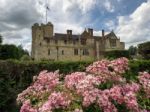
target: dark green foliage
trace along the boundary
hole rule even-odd
[[[113,82],[112,81],[108,81],[104,83],[97,86],[99,87],[96,87],[102,90],[107,89],[111,89],[109,88],[113,87]]]
[[[137,77],[139,72],[144,72],[145,71],[150,72],[150,60],[135,60],[137,61],[131,60],[133,61],[129,61],[129,66],[130,70],[129,70],[123,75],[127,80],[128,81],[132,81],[130,80],[134,81],[137,81]]]
[[[126,107],[126,105],[124,104],[119,104],[115,101],[112,101],[114,105],[115,105],[118,110],[118,112],[130,112]]]
[[[84,108],[83,107],[83,111],[86,112],[104,112],[99,108],[100,107],[94,104],[92,105],[88,106],[90,107]]]
[[[92,62],[45,62],[21,62],[13,60],[8,60],[6,61],[0,61],[0,100],[0,112],[17,112],[19,107],[16,104],[16,100],[18,93],[22,92],[25,89],[31,84],[33,76],[36,75],[42,70],[54,71],[59,69],[60,71],[60,73],[66,74],[75,71],[82,71],[86,69],[84,68]],[[63,74],[62,77],[63,79]],[[34,104],[34,99],[33,102]]]
[[[144,59],[150,59],[150,42],[146,42],[138,45],[138,50],[139,54],[141,54],[142,55]]]
[[[0,36],[0,44],[2,44],[3,39],[1,35]]]
[[[137,51],[137,47],[131,46],[130,46],[128,50],[129,52],[130,57],[132,55],[136,55]]]
[[[138,103],[140,106],[140,108],[148,110],[150,110],[150,98],[145,97],[145,93],[142,89],[137,96],[138,102]]]
[[[76,71],[84,71],[86,66],[93,62],[52,62],[44,61],[40,62],[24,61],[20,62],[15,60],[7,60],[5,61],[0,61],[0,105],[0,112],[16,112],[20,111],[17,109],[19,108],[16,104],[16,100],[17,94],[21,92],[25,89],[31,84],[33,76],[36,75],[42,70],[54,71],[59,69],[61,74],[65,74],[63,75],[62,76],[62,80],[66,74]],[[125,77],[129,80],[137,80],[136,78],[138,74],[138,72],[148,70],[150,70],[150,61],[146,61],[140,60],[142,61],[130,61],[129,64],[130,70],[123,76]],[[112,86],[111,81],[110,83],[102,85],[101,86],[100,88],[102,89],[109,88]],[[94,110],[94,112],[101,112],[96,110],[97,108],[91,106],[86,112],[92,112],[93,108]],[[142,102],[141,100],[138,101]]]
[[[16,77],[14,76],[10,76],[13,74],[8,74],[2,70],[0,70],[0,112],[14,112],[19,111],[19,106],[16,106],[16,102],[15,101],[18,93],[22,91],[19,91],[19,84],[18,86],[15,80]]]
[[[118,58],[123,57],[129,58],[129,51],[125,50],[112,50],[114,51],[109,51],[105,52],[105,57],[109,59],[114,59]]]
[[[19,59],[24,55],[28,55],[28,52],[24,50],[23,49],[21,46],[18,46],[18,47],[14,45],[10,45],[4,44],[6,45],[0,45],[0,59],[6,60],[7,59]]]

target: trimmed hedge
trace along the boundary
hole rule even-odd
[[[8,60],[6,61],[0,61],[0,100],[0,112],[15,112],[19,111],[17,106],[16,104],[16,100],[17,94],[24,90],[26,88],[31,84],[33,76],[36,75],[42,70],[54,71],[59,69],[60,71],[60,73],[66,74],[75,71],[82,71],[86,69],[84,68],[92,62],[43,62],[45,61],[39,62],[21,62],[13,60]]]
[[[18,93],[19,93],[27,87],[29,86],[32,81],[32,77],[35,75],[36,75],[42,70],[54,71],[59,69],[60,71],[60,73],[65,74],[70,73],[76,71],[84,71],[86,66],[93,62],[43,62],[45,61],[39,62],[21,62],[12,60],[8,60],[6,61],[0,61],[1,66],[0,67],[0,112],[18,112],[19,110],[19,108],[16,103],[16,98]],[[139,71],[141,71],[150,70],[150,59],[149,61],[143,60],[139,61],[130,61],[129,65],[130,67],[130,69],[125,75],[126,78],[132,80],[136,80],[136,76],[137,76]]]
[[[118,58],[123,57],[129,58],[130,56],[129,55],[129,51],[127,50],[114,50],[112,51],[106,51],[105,53],[105,57],[109,59],[114,59]]]

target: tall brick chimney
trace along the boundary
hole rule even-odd
[[[105,35],[105,32],[103,28],[102,30],[102,37],[106,36]]]
[[[67,35],[71,36],[72,34],[72,30],[67,30]]]
[[[89,36],[93,36],[93,29],[89,28],[88,29],[88,33],[91,35]]]
[[[67,39],[71,38],[72,36],[72,30],[67,30]]]

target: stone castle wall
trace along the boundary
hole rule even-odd
[[[112,46],[111,47],[109,37],[108,39],[102,38],[97,38],[93,36],[93,31],[92,29],[88,30],[91,32],[85,31],[79,36],[78,40],[74,43],[74,41],[72,38],[72,31],[70,30],[68,30],[65,39],[60,39],[62,38],[57,39],[57,37],[55,37],[53,29],[54,29],[52,24],[50,23],[49,23],[45,25],[44,24],[38,25],[40,24],[34,24],[32,27],[32,54],[31,52],[32,58],[34,58],[36,60],[41,60],[68,61],[73,61],[94,60],[98,60],[104,57],[103,56],[104,51],[115,50],[123,50],[124,48],[124,43],[119,41],[121,40],[119,39],[115,39],[116,41],[116,46]],[[80,41],[85,40],[86,40],[85,44],[84,44]]]

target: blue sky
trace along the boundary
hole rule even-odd
[[[45,5],[46,1],[50,9],[48,12],[48,20],[52,22],[54,25],[55,32],[65,33],[67,29],[72,29],[74,34],[80,34],[86,28],[93,28],[96,35],[101,35],[101,30],[103,29],[107,32],[112,30],[122,39],[120,40],[126,42],[126,49],[131,45],[136,45],[141,42],[150,41],[150,4],[150,0],[25,0],[0,0],[0,33],[3,37],[4,43],[13,44],[19,45],[20,43],[26,49],[31,50],[31,26],[36,22],[40,23],[45,22]]]

